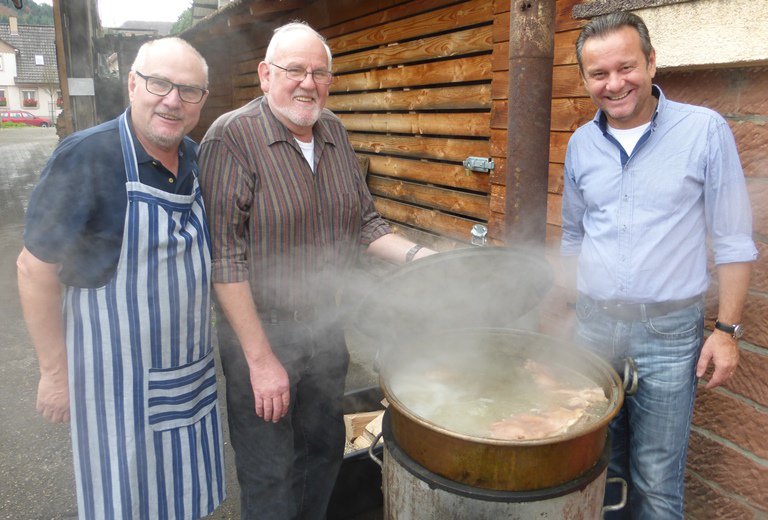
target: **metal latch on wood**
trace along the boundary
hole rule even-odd
[[[491,158],[487,158],[470,156],[463,161],[463,165],[465,168],[475,172],[487,173],[494,169],[495,166],[493,161]]]

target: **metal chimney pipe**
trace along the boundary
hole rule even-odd
[[[506,239],[509,243],[524,242],[534,245],[543,245],[546,233],[547,195],[552,86],[552,72],[554,53],[555,0],[512,0],[510,16],[508,121],[505,217]]]

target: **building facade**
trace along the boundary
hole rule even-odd
[[[16,17],[11,17],[8,23],[0,24],[0,109],[17,110],[24,110],[41,117],[47,118],[54,122],[62,107],[62,102],[58,76],[55,43],[55,30],[53,26],[31,25],[19,25]]]

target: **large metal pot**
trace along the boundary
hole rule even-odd
[[[469,248],[439,254],[408,264],[385,279],[361,302],[355,326],[379,348],[380,383],[389,403],[393,436],[403,451],[428,470],[451,480],[474,487],[497,490],[524,491],[556,486],[582,475],[596,464],[606,444],[608,424],[622,406],[623,393],[619,378],[611,367],[593,354],[572,344],[523,329],[536,329],[535,308],[551,286],[553,275],[544,255],[520,249],[490,248]],[[609,402],[608,411],[587,429],[553,438],[522,441],[499,440],[457,433],[412,412],[391,389],[390,378],[409,359],[433,355],[446,343],[457,344],[457,337],[481,359],[492,349],[503,348],[509,355],[509,364],[528,359],[557,363],[576,369],[602,388]]]
[[[380,384],[388,401],[392,435],[402,450],[426,469],[453,481],[479,488],[510,491],[527,491],[557,486],[577,478],[595,466],[605,447],[609,422],[618,413],[623,401],[623,391],[619,377],[610,366],[592,353],[550,337],[526,331],[487,329],[475,329],[419,337],[409,344],[404,344],[381,359]],[[458,433],[424,418],[410,410],[391,389],[390,377],[403,363],[402,352],[409,351],[417,357],[419,352],[428,356],[449,336],[451,345],[465,340],[480,361],[492,353],[488,349],[508,348],[510,364],[528,359],[566,367],[583,375],[602,388],[608,400],[608,408],[604,415],[582,428],[556,436],[535,440],[501,440]]]

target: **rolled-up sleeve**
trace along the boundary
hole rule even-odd
[[[740,162],[734,137],[724,119],[718,117],[711,128],[708,143],[705,188],[705,212],[708,231],[711,238],[715,264],[721,264],[737,262],[750,262],[756,260],[757,252],[752,236],[752,214],[745,180]]]
[[[254,191],[255,179],[240,156],[240,151],[235,147],[231,138],[207,135],[201,144],[199,153],[200,183],[207,214],[212,248],[212,282],[217,283],[234,283],[249,280],[248,249],[248,219]]]

